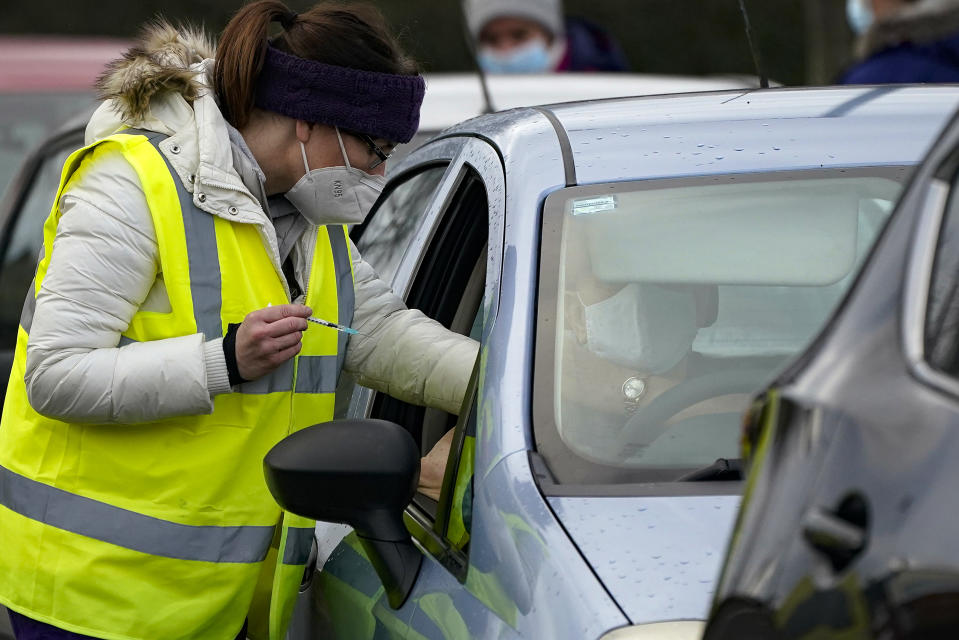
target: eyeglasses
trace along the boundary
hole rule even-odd
[[[350,134],[366,143],[371,154],[376,156],[377,159],[372,162],[368,167],[368,171],[374,169],[389,159],[392,154],[392,150],[388,153],[382,150],[369,135],[361,133],[349,132]]]

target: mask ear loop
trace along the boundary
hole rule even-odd
[[[338,140],[339,145],[344,159],[346,168],[348,169],[352,169],[348,157],[346,153],[344,144],[338,127],[334,127]]]
[[[305,176],[309,182],[313,182],[310,172],[307,157],[305,150],[305,146],[301,140],[299,144],[301,148],[301,152],[304,164],[305,170]]]

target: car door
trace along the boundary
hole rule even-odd
[[[410,596],[399,610],[391,609],[375,571],[349,528],[318,522],[318,567],[312,583],[299,600],[290,638],[463,638],[467,629],[497,628],[504,623],[464,587],[469,559],[473,449],[476,418],[476,371],[459,417],[413,405],[358,387],[351,392],[349,381],[343,381],[338,394],[351,397],[348,409],[342,401],[339,407],[354,417],[382,418],[400,424],[412,434],[424,455],[448,429],[456,430],[439,501],[417,494],[405,515],[407,526],[425,558]],[[494,147],[476,138],[450,138],[433,143],[414,153],[401,166],[365,225],[353,234],[362,255],[411,307],[418,309],[454,331],[481,341],[496,317],[505,197],[503,167]]]
[[[764,392],[748,425],[746,439],[754,449],[747,490],[705,638],[884,638],[909,639],[954,637],[959,621],[959,563],[956,558],[959,524],[952,509],[959,468],[959,308],[959,122],[952,123],[915,176],[849,295],[815,344]]]

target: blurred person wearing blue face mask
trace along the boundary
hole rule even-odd
[[[552,71],[562,48],[553,45],[555,38],[536,22],[522,18],[506,17],[496,19],[484,28],[481,37],[481,45],[478,56],[481,67],[486,71],[492,73],[540,73]]]
[[[564,18],[560,0],[466,0],[466,11],[470,33],[477,45],[479,66],[487,73],[543,73],[565,71],[626,71],[628,66],[624,55],[616,42],[599,26],[577,18]]]
[[[857,34],[857,60],[839,79],[840,84],[959,82],[959,0],[847,0],[847,17],[850,28]]]
[[[846,13],[847,11],[847,19],[851,28],[855,34],[860,35],[866,32],[874,20],[871,0],[847,0]]]

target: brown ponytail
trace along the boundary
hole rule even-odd
[[[213,87],[219,99],[222,112],[232,125],[239,128],[246,124],[253,108],[257,80],[261,71],[271,22],[279,22],[284,31],[269,42],[275,47],[292,55],[328,64],[369,71],[408,75],[417,75],[417,65],[403,52],[378,9],[366,4],[339,5],[327,3],[319,4],[302,14],[294,14],[281,0],[256,0],[241,8],[232,18],[221,34],[213,76]]]

